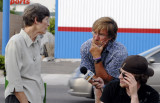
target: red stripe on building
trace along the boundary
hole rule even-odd
[[[146,29],[132,28],[119,28],[118,31],[120,33],[160,33],[160,29]],[[93,30],[89,27],[58,27],[58,31],[63,31],[78,32],[90,32]]]
[[[160,33],[160,29],[146,29],[132,28],[119,28],[118,32],[123,33]]]
[[[78,32],[91,32],[93,30],[89,27],[58,27],[58,31],[65,31]]]

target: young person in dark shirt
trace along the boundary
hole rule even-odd
[[[149,77],[149,76],[153,76],[154,72],[153,69],[150,68],[149,69],[147,60],[143,57],[138,55],[131,55],[133,56],[128,56],[125,61],[124,61],[120,70],[120,72],[119,79],[116,79],[107,84],[104,89],[101,97],[101,101],[105,103],[158,103],[159,99],[159,95],[158,92],[148,85],[146,83]],[[104,84],[103,80],[99,77],[98,77],[93,84],[97,88],[101,88],[105,85]]]

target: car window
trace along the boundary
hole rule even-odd
[[[153,63],[160,63],[160,51],[151,56],[151,58],[152,58],[156,61]]]

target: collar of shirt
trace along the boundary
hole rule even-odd
[[[111,52],[112,48],[111,50],[112,47],[114,42],[110,41],[109,41],[106,47],[103,51],[104,52]]]
[[[27,33],[22,29],[21,28],[20,35],[21,33],[23,37],[28,47],[29,47],[34,43],[39,43],[40,37],[38,35],[36,38],[34,42],[33,42]]]

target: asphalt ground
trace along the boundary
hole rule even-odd
[[[69,74],[73,73],[74,70],[80,65],[80,61],[70,60],[72,61],[63,61],[56,60],[47,62],[42,61],[42,74]]]

